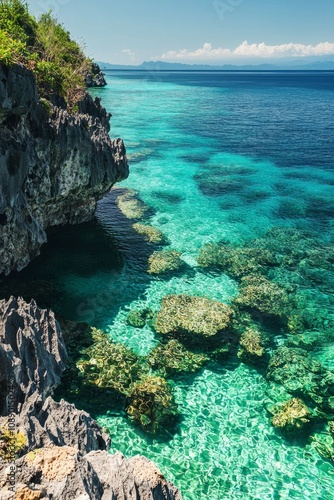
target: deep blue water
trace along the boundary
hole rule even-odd
[[[131,175],[99,203],[95,221],[50,235],[50,244],[23,274],[31,280],[42,279],[52,283],[60,291],[59,310],[66,317],[102,328],[115,340],[123,342],[145,356],[159,341],[151,328],[137,329],[125,324],[129,310],[148,306],[158,310],[163,296],[172,293],[187,293],[229,302],[238,292],[238,283],[226,275],[206,272],[197,266],[196,257],[202,245],[223,240],[237,246],[262,235],[272,227],[290,227],[306,231],[320,244],[334,245],[334,72],[225,73],[106,71],[108,87],[91,91],[113,115],[111,136],[123,138],[127,147]],[[107,407],[98,420],[112,431],[112,451],[119,450],[128,456],[141,452],[156,462],[167,476],[180,487],[185,500],[255,499],[260,500],[331,500],[334,492],[334,467],[318,455],[310,442],[303,446],[286,441],[272,426],[264,405],[268,402],[267,381],[257,370],[233,361],[212,368],[206,368],[196,376],[184,377],[175,383],[174,390],[182,417],[181,427],[166,443],[149,437],[136,430],[122,412],[117,416]],[[144,221],[158,227],[168,238],[171,248],[182,252],[182,258],[188,265],[184,273],[165,278],[147,275],[147,259],[153,248],[134,232],[131,222],[120,213],[114,201],[122,188],[135,189],[151,210]],[[329,327],[314,326],[318,341],[313,345],[312,353],[325,367],[334,371],[334,269],[322,268],[321,258],[316,271],[301,288],[309,310]],[[275,340],[278,346],[287,340],[279,335]],[[319,432],[328,439],[328,432],[324,426]]]

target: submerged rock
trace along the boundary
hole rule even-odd
[[[121,139],[112,140],[109,136],[109,116],[98,99],[94,100],[88,93],[78,104],[79,111],[73,114],[65,109],[39,99],[33,73],[24,67],[15,65],[10,68],[0,67],[0,239],[2,243],[0,250],[0,273],[8,274],[12,270],[21,270],[37,255],[42,244],[46,242],[46,227],[78,223],[92,219],[95,213],[96,203],[110,188],[116,182],[126,178],[128,174],[128,167],[124,145]]]
[[[283,346],[275,351],[268,365],[267,377],[278,384],[283,385],[289,393],[300,397],[307,398],[320,407],[328,415],[334,414],[334,373],[326,369],[313,357],[305,350],[298,348],[291,348]]]
[[[239,358],[246,363],[256,364],[264,357],[265,353],[265,339],[261,331],[254,327],[249,327],[244,330],[241,336],[240,341],[240,347],[238,353]]]
[[[279,428],[284,432],[288,434],[295,434],[299,432],[304,430],[306,426],[310,424],[312,417],[312,413],[306,405],[301,399],[297,398],[293,398],[285,403],[282,407],[277,410],[271,420],[273,426]]]
[[[149,258],[149,264],[148,273],[153,274],[162,274],[170,272],[176,271],[183,267],[184,263],[181,259],[181,253],[171,250],[165,250],[163,251],[157,251],[152,254]]]
[[[158,229],[152,226],[138,223],[134,223],[133,227],[137,233],[145,237],[146,240],[152,243],[158,244],[162,244],[166,243],[166,238],[162,232]]]
[[[196,337],[212,337],[229,328],[232,315],[232,309],[226,304],[213,300],[202,297],[183,295],[170,295],[163,299],[161,308],[156,318],[154,327],[158,333],[167,334],[171,333],[178,334],[186,333]]]

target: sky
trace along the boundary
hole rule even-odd
[[[285,60],[326,58],[334,60],[334,0],[124,0],[120,1],[112,0],[27,0],[32,14],[38,15],[51,9],[75,39],[84,45],[86,54],[96,60],[116,64],[140,64],[144,61],[157,60],[195,64],[234,64],[273,63]]]

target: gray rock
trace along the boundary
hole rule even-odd
[[[91,73],[87,73],[85,81],[87,87],[102,87],[107,85],[107,83],[104,77],[104,75],[100,68],[98,64],[92,62],[92,66]]]
[[[0,273],[8,274],[12,270],[21,270],[37,255],[42,244],[46,242],[45,229],[50,226],[79,223],[93,218],[97,202],[111,187],[115,182],[125,179],[128,175],[128,166],[124,144],[121,139],[112,140],[109,136],[109,115],[101,105],[99,99],[94,100],[87,94],[78,106],[80,111],[73,114],[64,109],[38,99],[37,89],[32,72],[20,66],[13,66],[10,70],[0,65],[0,239],[2,243],[0,250]]]
[[[65,401],[55,402],[51,396],[53,388],[58,384],[66,362],[66,351],[60,327],[52,312],[39,309],[33,300],[29,305],[21,299],[11,297],[8,301],[0,300],[0,429],[6,428],[10,419],[15,415],[15,426],[26,435],[27,443],[20,458],[10,463],[0,460],[0,500],[12,499],[21,500],[47,498],[55,500],[125,500],[181,500],[181,496],[176,487],[167,482],[154,463],[141,456],[126,459],[119,453],[112,455],[108,454],[110,439],[88,413],[79,410]],[[11,490],[10,474],[15,470],[15,491]]]
[[[35,499],[48,498],[56,500],[182,500],[181,494],[172,483],[167,482],[160,470],[154,464],[144,457],[136,456],[130,459],[125,459],[121,452],[111,456],[105,451],[91,452],[85,456],[75,448],[65,447],[49,447],[38,450],[18,460],[16,464],[16,496],[9,490],[8,469],[0,467],[0,482],[1,490],[0,499],[8,499],[12,498],[25,500],[29,498]]]

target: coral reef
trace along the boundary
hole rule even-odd
[[[256,275],[242,277],[240,285],[240,294],[235,298],[234,302],[238,307],[243,308],[249,311],[254,315],[260,317],[273,317],[281,320],[286,318],[291,309],[291,300],[286,289],[262,276]]]
[[[242,334],[240,340],[240,347],[238,351],[238,357],[246,363],[257,364],[264,357],[265,353],[265,339],[262,332],[258,328],[252,327],[247,327]]]
[[[84,359],[77,362],[78,368],[84,375],[86,381],[99,387],[113,389],[123,394],[128,394],[129,387],[138,377],[140,370],[139,358],[133,351],[122,344],[111,342],[107,335],[101,331],[94,328],[92,335],[94,339],[94,343],[85,352]]]
[[[203,267],[217,267],[222,269],[232,276],[239,279],[244,276],[251,274],[266,274],[268,271],[267,266],[271,266],[276,264],[275,256],[269,250],[244,247],[234,247],[230,245],[226,245],[221,243],[216,244],[212,243],[203,247],[198,258],[199,265]]]
[[[154,316],[154,312],[153,310],[149,308],[144,308],[146,309],[138,310],[132,310],[128,315],[126,320],[129,325],[135,327],[139,328],[143,328],[147,323],[148,321],[152,320]]]
[[[134,223],[133,226],[134,230],[139,234],[145,237],[146,240],[151,243],[158,244],[162,244],[166,243],[166,238],[162,232],[158,229],[153,226],[139,223]]]
[[[146,430],[150,432],[155,433],[162,429],[170,426],[171,422],[178,414],[171,387],[164,378],[155,376],[147,376],[133,384],[129,396],[129,403],[126,410],[132,420],[138,423]]]
[[[227,305],[223,303],[203,297],[183,295],[169,295],[163,299],[161,308],[156,318],[154,326],[157,332],[163,334],[180,334],[184,333],[203,338],[216,336],[218,333],[228,329],[230,325],[232,314],[232,309]]]
[[[179,270],[180,268],[184,266],[184,262],[180,258],[181,254],[179,252],[171,250],[166,250],[162,251],[155,251],[149,258],[149,262],[148,273],[153,274],[162,274],[171,272]]]
[[[313,357],[305,350],[298,348],[291,348],[284,346],[280,346],[273,354],[268,366],[267,374],[267,378],[279,384],[284,386],[289,393],[309,400],[318,406],[329,416],[334,413],[334,373],[326,369]]]
[[[134,190],[125,190],[125,192],[121,194],[116,198],[116,202],[119,208],[124,215],[129,219],[143,219],[149,210],[149,208],[143,201],[138,198],[138,193]]]
[[[201,369],[204,365],[210,359],[208,355],[199,353],[194,353],[186,349],[180,342],[175,339],[173,339],[165,343],[159,345],[151,351],[148,357],[148,363],[152,368],[160,371],[164,377],[184,372],[195,372]]]
[[[283,432],[290,435],[294,435],[301,431],[304,431],[306,426],[310,424],[312,417],[312,413],[306,405],[301,399],[297,398],[293,398],[286,402],[283,406],[279,408],[275,411],[271,421],[274,427],[280,428]]]

